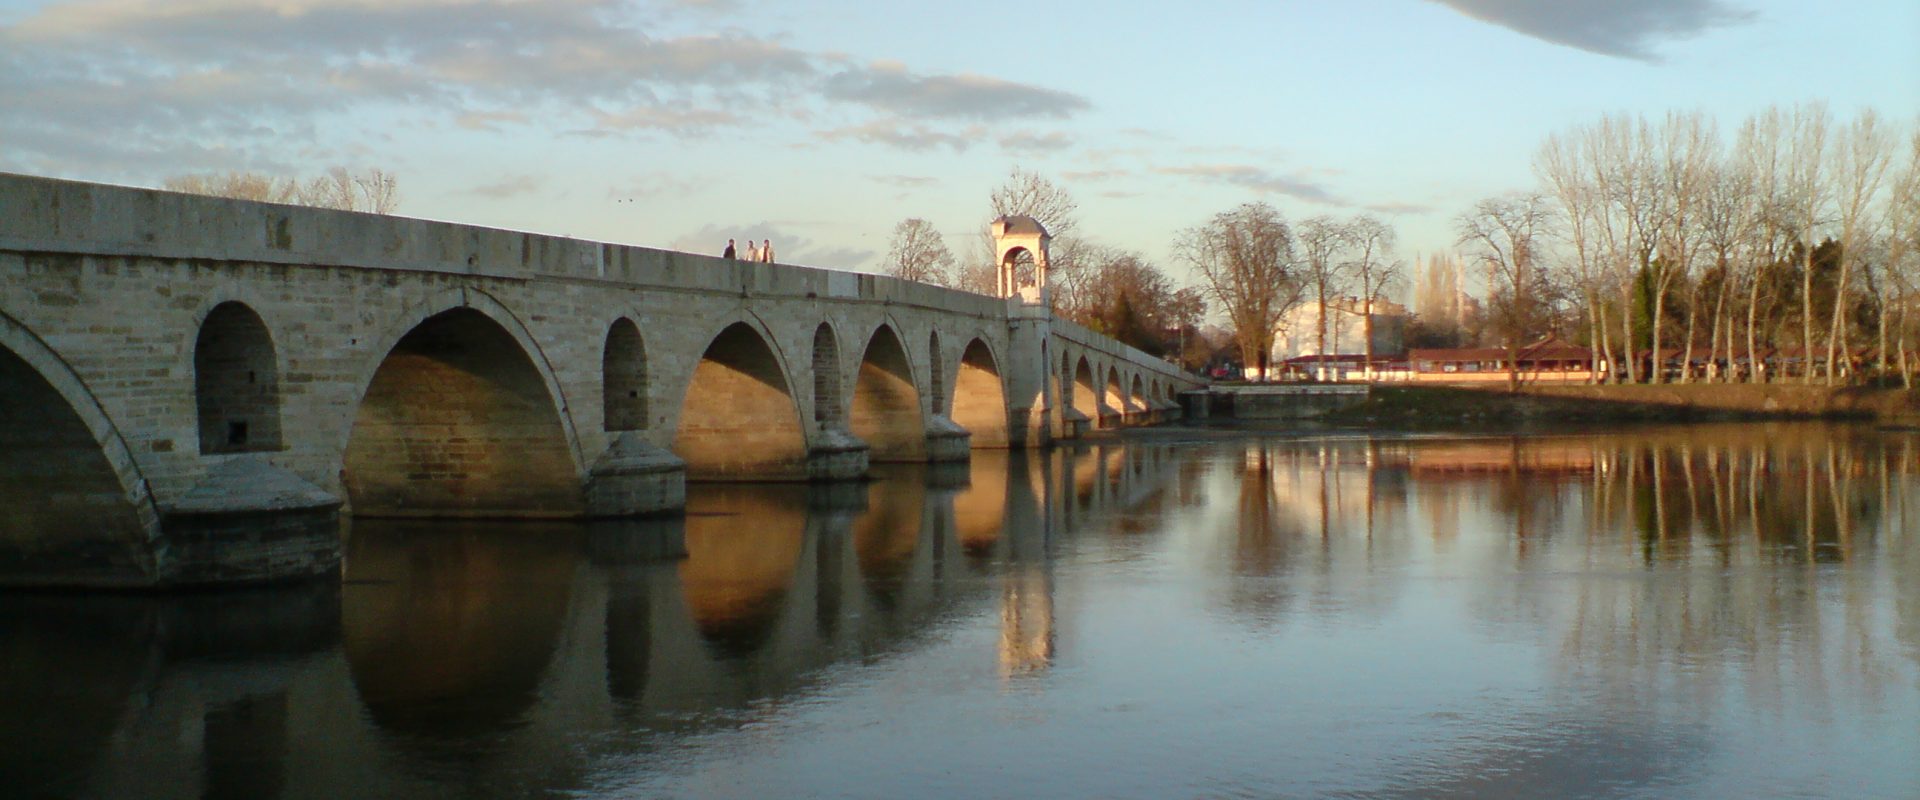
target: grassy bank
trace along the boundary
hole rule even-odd
[[[1911,423],[1920,417],[1915,394],[1903,390],[1781,385],[1723,385],[1699,384],[1663,386],[1628,385],[1523,387],[1519,393],[1510,393],[1503,387],[1374,387],[1367,400],[1323,415],[1319,420],[1327,424],[1401,430],[1498,430],[1569,425],[1783,419],[1848,419]]]

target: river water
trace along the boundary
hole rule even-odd
[[[0,595],[0,795],[166,797],[1375,797],[1920,798],[1920,434],[1849,427],[1740,425],[1521,437],[1184,438],[1176,433],[1034,455],[979,453],[970,468],[897,468],[866,485],[694,487],[685,521],[566,524],[355,522],[340,585],[147,598]]]

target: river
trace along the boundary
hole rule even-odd
[[[870,484],[693,486],[685,519],[591,524],[354,521],[339,584],[168,596],[0,594],[0,794],[67,797],[1375,797],[1920,798],[1920,434],[1849,426],[1750,424],[1513,437],[1223,436],[1163,432],[1040,454],[980,452],[971,467],[892,467]]]

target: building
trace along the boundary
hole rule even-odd
[[[1363,300],[1349,296],[1329,301],[1325,307],[1326,330],[1325,351],[1321,351],[1319,330],[1322,306],[1316,301],[1302,303],[1288,312],[1276,328],[1271,362],[1277,365],[1314,364],[1304,377],[1317,377],[1323,380],[1344,380],[1354,364],[1363,361],[1366,352],[1367,316]],[[1405,305],[1377,298],[1372,305],[1372,352],[1377,356],[1402,352],[1404,345],[1404,332],[1410,316]],[[1320,367],[1322,360],[1314,357],[1326,356],[1324,369]],[[1336,364],[1349,364],[1344,369]]]

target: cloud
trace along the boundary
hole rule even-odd
[[[884,112],[914,117],[957,119],[987,122],[1039,118],[1063,119],[1091,107],[1088,100],[1072,93],[972,74],[918,76],[894,62],[876,62],[865,67],[856,67],[827,77],[822,88],[828,98],[862,104]]]
[[[1067,171],[1061,173],[1062,178],[1069,181],[1082,182],[1090,182],[1103,181],[1127,177],[1131,176],[1131,171],[1124,169],[1101,169],[1097,170]]]
[[[1653,47],[1660,42],[1689,38],[1722,27],[1742,24],[1757,17],[1751,10],[1739,9],[1722,0],[1610,0],[1596,3],[1589,0],[1432,0],[1464,14],[1538,39],[1603,55],[1652,62],[1660,60]]]
[[[673,29],[662,21],[732,8],[733,0],[159,0],[56,0],[35,11],[0,19],[0,143],[0,166],[65,164],[97,173],[105,166],[152,170],[161,156],[192,147],[254,159],[284,157],[309,143],[350,144],[319,132],[368,111],[483,133],[522,124],[599,138],[645,131],[691,137],[730,127],[796,125],[834,129],[841,138],[904,148],[965,147],[978,136],[953,124],[1024,117],[1063,117],[1088,105],[1070,93],[980,75],[919,74],[898,65],[851,66],[845,55],[810,51],[734,29],[708,34],[691,23]],[[778,108],[780,113],[735,114],[737,108]],[[869,120],[876,108],[897,123]]]
[[[591,113],[597,131],[612,132],[629,132],[639,130],[652,130],[665,132],[680,136],[690,136],[708,133],[716,128],[737,125],[742,121],[740,117],[728,111],[705,109],[674,109],[640,106],[616,113],[596,110]]]
[[[1042,133],[1023,131],[1004,135],[998,138],[998,144],[1005,150],[1018,153],[1035,154],[1058,152],[1072,147],[1074,141],[1063,133],[1057,131]]]
[[[821,131],[816,135],[830,142],[852,141],[889,146],[912,151],[925,151],[944,146],[956,152],[963,151],[985,134],[984,129],[977,126],[958,133],[941,130],[926,125],[891,119],[880,119],[858,125]]]
[[[1395,215],[1405,214],[1414,215],[1432,213],[1435,209],[1431,206],[1422,204],[1401,202],[1389,202],[1364,205],[1364,209],[1384,214]]]
[[[464,129],[480,131],[498,131],[500,123],[524,124],[529,120],[525,113],[506,111],[495,112],[464,112],[455,117],[455,124]]]
[[[869,178],[876,182],[901,188],[922,188],[936,184],[939,179],[929,176],[895,175],[876,175]]]
[[[1338,198],[1326,187],[1297,176],[1280,176],[1253,165],[1227,164],[1156,168],[1154,172],[1159,174],[1190,177],[1211,182],[1222,183],[1252,189],[1260,192],[1284,195],[1316,204],[1344,206],[1349,204]]]
[[[476,186],[470,190],[471,194],[493,199],[506,199],[534,192],[541,188],[545,182],[544,178],[530,174],[509,175],[496,182]]]

